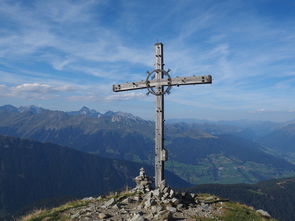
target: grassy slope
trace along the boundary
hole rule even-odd
[[[127,193],[123,192],[115,196],[111,195],[105,197],[100,199],[94,199],[89,201],[81,200],[72,201],[58,207],[50,209],[36,210],[24,216],[19,219],[21,221],[58,221],[56,220],[67,221],[72,220],[68,214],[67,211],[73,208],[81,208],[86,206],[96,200],[102,200],[109,199],[113,197],[121,197]],[[223,211],[222,215],[217,217],[213,219],[205,218],[196,216],[196,221],[213,221],[217,220],[230,221],[264,221],[266,220],[271,221],[275,221],[275,219],[267,219],[263,217],[252,208],[242,204],[230,201],[223,203]],[[211,195],[205,194],[200,194],[200,197],[208,197]]]
[[[202,192],[210,193],[236,201],[250,205],[258,209],[260,208],[269,212],[272,216],[281,220],[288,221],[293,221],[295,216],[295,177],[290,177],[292,178],[287,178],[271,180],[263,182],[256,184],[233,184],[229,185],[215,184],[209,184],[199,185],[189,189],[189,191],[197,193]]]

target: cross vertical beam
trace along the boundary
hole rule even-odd
[[[165,159],[164,138],[163,139],[164,131],[164,96],[163,92],[164,90],[164,86],[160,85],[158,85],[156,89],[156,90],[158,94],[156,97],[156,109],[155,142],[155,184],[156,188],[160,187],[161,183],[164,179],[164,163]],[[161,43],[156,43],[155,46],[155,68],[156,72],[155,77],[156,80],[160,80],[163,79],[163,68],[164,64],[163,53],[163,44]]]
[[[155,62],[155,70],[148,72],[147,71],[148,75],[146,79],[138,82],[129,82],[121,84],[117,84],[113,85],[113,91],[118,92],[134,90],[143,89],[148,89],[148,94],[150,93],[156,96],[156,112],[155,135],[155,184],[156,188],[160,188],[163,185],[165,185],[164,174],[164,163],[167,159],[167,153],[164,147],[164,94],[169,94],[170,90],[172,86],[192,85],[203,84],[212,84],[212,75],[202,76],[197,76],[181,77],[171,78],[169,72],[164,70],[163,49],[163,43],[155,43],[155,53],[156,57]]]

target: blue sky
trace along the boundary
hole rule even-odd
[[[84,105],[102,112],[109,110],[129,112],[147,119],[154,119],[154,97],[145,95],[146,91],[137,91],[117,93],[112,93],[112,84],[146,79],[146,71],[153,70],[154,58],[154,43],[160,41],[164,43],[165,67],[171,69],[171,76],[183,76],[212,74],[214,81],[212,85],[186,86],[172,89],[172,93],[165,98],[165,109],[167,118],[190,118],[216,120],[252,119],[283,121],[295,119],[295,1],[291,0],[223,0],[171,0],[155,1],[133,0],[124,1],[100,0],[76,1],[66,0],[34,1],[0,0],[0,104],[27,105],[38,105],[49,109],[68,110],[75,110]]]

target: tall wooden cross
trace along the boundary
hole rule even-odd
[[[155,43],[155,69],[151,72],[147,72],[147,76],[146,80],[135,82],[113,85],[113,91],[117,92],[133,90],[142,89],[148,89],[148,94],[150,93],[156,96],[156,114],[155,137],[155,185],[158,189],[164,181],[164,162],[168,159],[166,150],[164,147],[164,94],[168,94],[173,86],[189,85],[200,84],[208,84],[212,83],[212,79],[211,75],[204,76],[200,76],[182,77],[171,78],[169,74],[170,70],[166,71],[164,70],[163,47],[163,43]]]

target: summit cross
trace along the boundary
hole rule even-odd
[[[203,76],[199,76],[181,77],[171,78],[169,74],[170,70],[164,71],[163,47],[163,43],[155,43],[155,68],[152,72],[147,72],[147,79],[137,82],[133,82],[113,85],[113,91],[117,92],[133,90],[142,89],[148,89],[147,95],[151,93],[156,96],[156,113],[155,136],[155,184],[156,188],[160,188],[161,184],[165,183],[164,176],[164,162],[168,160],[168,155],[166,150],[164,147],[164,94],[169,94],[172,86],[191,85],[200,84],[212,84],[212,75]]]

